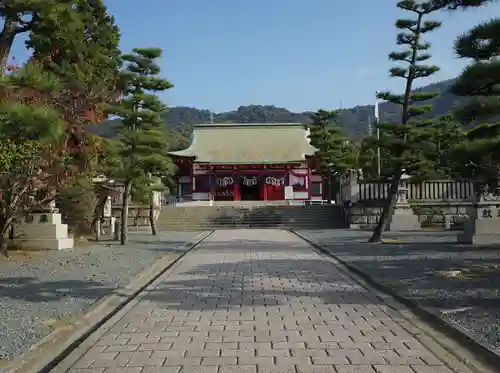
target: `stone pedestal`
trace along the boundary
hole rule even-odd
[[[387,228],[387,231],[410,231],[421,230],[421,225],[419,221],[418,217],[413,211],[407,199],[407,191],[406,184],[403,180],[399,185],[397,193],[397,198],[394,210],[390,221]]]
[[[108,218],[112,216],[112,201],[111,197],[107,196],[106,201],[104,204],[103,209],[103,217]]]
[[[16,226],[15,229],[17,238],[16,240],[19,245],[30,248],[55,250],[70,249],[74,248],[74,239],[68,236],[68,228],[67,224],[63,224],[61,220],[61,214],[53,211],[45,213],[35,213],[28,216],[23,223]]]
[[[465,223],[464,227],[464,231],[458,234],[457,239],[458,243],[463,244],[481,245],[500,244],[500,197],[492,194],[486,193],[480,196],[476,201],[468,210],[468,219]]]

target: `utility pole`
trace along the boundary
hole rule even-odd
[[[379,118],[379,106],[378,91],[376,91],[375,94],[376,99],[375,100],[375,109],[374,107],[375,115],[375,124],[377,128],[376,132],[377,138],[377,140],[380,140]],[[381,176],[381,159],[380,146],[377,146],[377,174],[380,179]]]

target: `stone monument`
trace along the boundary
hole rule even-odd
[[[465,222],[464,231],[458,234],[457,239],[458,243],[463,244],[481,245],[496,244],[500,244],[500,188],[493,189],[485,186],[479,194],[473,197],[473,204],[467,211],[469,219]]]
[[[38,249],[53,250],[72,249],[74,246],[74,239],[68,235],[68,228],[67,224],[62,224],[61,215],[55,207],[55,203],[51,203],[45,211],[29,214],[21,224],[16,225],[15,230],[18,235],[16,239],[17,243],[21,246]]]
[[[417,215],[413,211],[408,201],[407,194],[408,190],[407,185],[407,180],[411,177],[404,173],[401,177],[397,192],[396,202],[392,216],[387,228],[387,231],[410,231],[421,230],[421,225]]]

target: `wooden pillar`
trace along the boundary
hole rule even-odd
[[[194,168],[194,164],[192,163],[190,164],[189,173],[189,179],[190,185],[191,195],[195,193],[196,189],[195,183]]]
[[[240,185],[238,183],[234,183],[233,186],[234,197],[234,201],[239,201],[241,200],[240,191]]]
[[[308,170],[307,176],[307,180],[308,196],[309,200],[312,200],[312,171],[310,167]]]

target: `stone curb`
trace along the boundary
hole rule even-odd
[[[366,287],[373,288],[378,291],[377,297],[381,300],[411,325],[403,327],[445,362],[452,369],[456,372],[472,371],[478,373],[489,373],[500,372],[500,357],[484,345],[476,341],[467,334],[443,320],[437,315],[421,307],[415,302],[405,297],[397,291],[380,283],[373,277],[358,267],[343,260],[321,245],[298,232],[291,230],[291,232],[308,243],[323,254],[334,260],[335,265]],[[462,367],[450,361],[450,354]],[[428,338],[422,338],[422,332],[426,334]]]
[[[207,233],[202,233],[195,237],[194,243],[188,244],[186,250],[173,260],[167,254],[159,258],[149,267],[137,275],[128,285],[121,289],[116,289],[114,293],[103,297],[95,303],[73,324],[56,330],[16,359],[4,367],[0,372],[11,373],[48,373],[72,352],[76,348],[104,324],[123,309],[151,284],[169,269],[176,264],[188,253],[215,232],[213,230]]]

